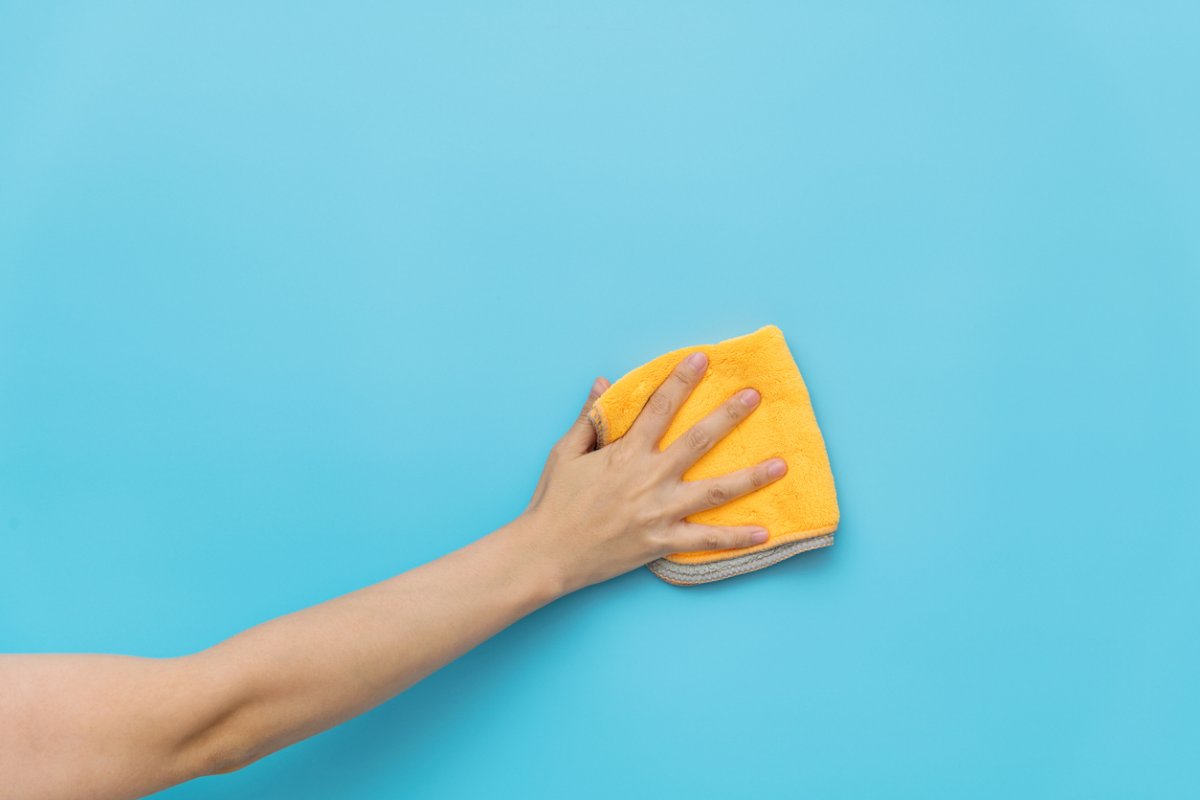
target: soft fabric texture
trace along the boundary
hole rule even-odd
[[[692,352],[703,349],[709,360],[704,377],[676,415],[659,445],[662,450],[742,388],[753,387],[761,393],[760,405],[684,474],[685,481],[721,476],[778,455],[786,460],[788,473],[777,481],[718,507],[691,514],[687,521],[715,525],[757,525],[768,529],[769,539],[762,544],[740,549],[675,553],[646,565],[658,576],[669,583],[688,585],[714,581],[766,567],[792,555],[831,544],[840,518],[830,463],[805,384],[779,327],[769,324],[752,333],[713,344],[687,347],[668,352],[627,373],[602,393],[589,412],[600,447],[613,443],[627,432],[649,398],[680,361]]]

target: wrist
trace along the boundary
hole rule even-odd
[[[539,517],[532,511],[526,511],[501,529],[507,542],[512,549],[511,557],[516,565],[514,573],[521,575],[526,582],[530,595],[542,606],[572,591],[569,573],[563,560],[555,556],[546,545],[547,540],[552,538],[546,528],[547,522]]]

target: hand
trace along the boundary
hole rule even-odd
[[[676,414],[704,375],[708,357],[698,351],[680,362],[652,395],[626,435],[599,450],[587,411],[609,382],[598,377],[576,422],[553,447],[531,501],[520,521],[528,523],[531,547],[554,570],[563,594],[611,578],[671,553],[744,547],[765,542],[768,532],[756,526],[722,527],[685,522],[685,516],[714,507],[774,482],[786,473],[786,464],[777,457],[718,477],[695,481],[682,481],[683,474],[759,405],[759,395],[753,388],[742,389],[661,451],[658,445]]]

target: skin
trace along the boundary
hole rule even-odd
[[[674,416],[704,374],[706,358],[699,354],[680,362],[648,402],[626,436],[599,450],[586,412],[608,382],[598,377],[578,419],[553,447],[529,505],[518,518],[462,548],[382,582],[253,627],[201,652],[176,658],[52,654],[0,656],[0,771],[9,796],[17,798],[135,798],[199,776],[234,771],[268,754],[356,716],[394,696],[524,616],[566,594],[626,572],[669,553],[748,546],[765,540],[767,531],[754,527],[709,527],[686,522],[684,517],[763,487],[782,476],[787,467],[777,458],[714,479],[682,481],[684,472],[758,406],[759,396],[752,388],[738,392],[663,450],[659,443]]]

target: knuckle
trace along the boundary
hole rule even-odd
[[[742,414],[737,402],[726,402],[723,407],[728,418],[733,421],[736,421],[740,419]]]
[[[717,532],[709,532],[704,535],[704,542],[706,549],[721,549],[721,539]]]
[[[693,428],[687,432],[686,441],[690,448],[697,451],[702,451],[708,448],[711,439],[707,432],[701,428]]]
[[[622,467],[628,464],[632,460],[633,453],[625,439],[621,439],[609,446],[602,448],[602,452],[606,453],[610,464],[616,467]]]
[[[635,523],[639,529],[650,531],[655,531],[662,527],[662,515],[656,510],[649,507],[638,512],[634,515]]]
[[[647,405],[651,412],[660,415],[667,415],[671,413],[672,405],[670,398],[661,392],[655,392],[651,397]]]
[[[750,470],[749,479],[751,487],[755,489],[760,488],[767,482],[767,477],[766,470],[761,468]]]
[[[714,485],[707,488],[705,495],[706,499],[710,505],[715,506],[722,504],[728,499],[728,493],[726,489],[719,485]]]
[[[646,535],[645,540],[646,545],[650,552],[654,554],[665,554],[673,552],[679,549],[671,537],[661,530],[656,530]]]
[[[663,451],[652,453],[647,474],[651,481],[660,485],[677,478],[677,467],[672,458],[668,457]]]
[[[684,385],[687,386],[691,384],[693,377],[692,373],[687,369],[682,367],[672,371],[672,376],[675,380]]]
[[[641,527],[652,527],[658,525],[662,517],[661,504],[655,495],[648,481],[644,479],[640,479],[625,488],[624,494],[630,513],[631,518]]]

